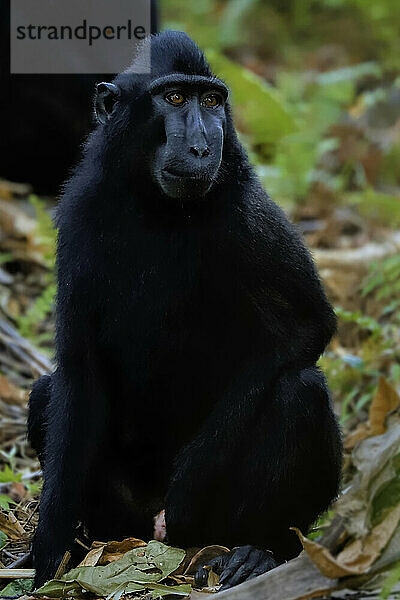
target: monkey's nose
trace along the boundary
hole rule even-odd
[[[196,156],[201,157],[199,158],[207,157],[210,153],[210,149],[206,146],[194,146],[190,147],[190,152]]]

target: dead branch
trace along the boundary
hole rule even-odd
[[[49,374],[52,370],[52,362],[42,354],[29,342],[18,333],[15,328],[10,325],[6,320],[0,318],[0,341],[20,360],[28,366],[34,374],[40,375]]]

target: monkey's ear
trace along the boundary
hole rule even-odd
[[[95,116],[100,123],[106,123],[112,115],[114,111],[116,103],[120,96],[120,88],[115,84],[104,82],[96,84],[95,105],[94,104]]]

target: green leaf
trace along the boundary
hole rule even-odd
[[[252,139],[255,144],[274,144],[286,135],[293,133],[297,129],[294,119],[286,107],[278,92],[259,77],[247,69],[227,58],[214,50],[209,49],[206,53],[208,59],[214,72],[223,78],[232,90],[235,113],[239,116],[238,121],[245,124],[246,129],[251,133]]]
[[[1,508],[6,511],[7,511],[10,509],[10,505],[12,504],[16,504],[16,502],[12,500],[9,496],[2,494],[0,494],[0,508]]]
[[[258,0],[232,0],[226,3],[225,6],[223,17],[220,21],[220,26],[219,39],[223,47],[226,46],[232,47],[233,45],[237,46],[243,43],[245,43],[248,32],[243,26],[243,19],[250,10],[256,5]]]
[[[353,312],[345,310],[340,307],[336,306],[335,311],[337,315],[342,321],[347,322],[351,322],[355,323],[362,329],[368,330],[372,332],[376,332],[381,330],[381,327],[378,321],[373,318],[366,315],[362,315],[360,311]]]
[[[8,536],[2,531],[0,529],[0,550],[3,546],[4,547],[8,540]]]
[[[30,495],[35,496],[39,494],[41,490],[43,483],[43,479],[38,479],[40,480],[32,482],[26,481],[25,484],[26,486]]]
[[[361,192],[353,192],[346,194],[345,199],[351,206],[356,206],[359,214],[377,223],[389,226],[393,228],[400,227],[400,198],[399,196],[378,192],[371,187]]]
[[[19,482],[20,482],[22,477],[22,473],[14,473],[11,468],[7,465],[6,464],[2,470],[0,470],[0,483]]]
[[[382,587],[381,596],[384,600],[388,599],[394,587],[399,580],[400,582],[400,561],[391,571],[387,578],[385,580]]]
[[[370,76],[374,76],[378,77],[382,75],[382,68],[375,62],[368,62],[362,63],[352,66],[331,70],[318,75],[317,80],[320,85],[335,85],[347,81],[355,81],[361,77]]]
[[[398,505],[400,501],[400,454],[393,457],[391,465],[392,467],[392,473],[396,475],[388,481],[385,481],[377,490],[371,504],[372,512],[372,523],[373,525],[379,522],[387,511]]]
[[[149,584],[148,587],[150,590],[153,598],[157,598],[168,595],[175,594],[173,595],[186,596],[191,593],[191,586],[188,584],[181,584],[172,586],[159,583],[155,584]]]
[[[188,595],[191,590],[190,585],[169,586],[161,583],[179,566],[185,555],[185,550],[169,547],[157,541],[150,541],[146,547],[136,548],[128,552],[120,559],[105,566],[85,567],[79,567],[70,571],[58,580],[51,580],[34,592],[38,595],[44,595],[51,598],[68,597],[78,598],[88,591],[100,596],[112,598],[122,590],[124,594],[150,590],[155,599],[167,594]]]
[[[32,193],[29,197],[30,204],[34,207],[36,214],[37,229],[36,230],[36,241],[43,246],[44,253],[44,257],[49,268],[53,268],[55,261],[56,232],[52,219],[46,208],[45,202]]]
[[[16,579],[11,582],[2,589],[0,593],[0,598],[3,596],[16,596],[16,597],[24,595],[32,591],[33,589],[34,580],[25,578],[23,579]]]

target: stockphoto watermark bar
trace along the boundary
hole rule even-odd
[[[143,46],[143,41],[150,33],[151,9],[151,0],[11,0],[11,34],[10,38],[11,50],[11,73],[29,74],[118,73],[130,66],[139,44]],[[150,73],[150,45],[146,44],[140,54],[141,60],[134,63],[134,70],[139,73]]]

